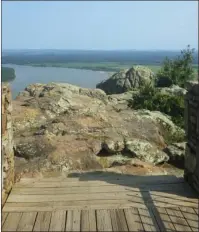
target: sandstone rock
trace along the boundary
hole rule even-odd
[[[140,110],[138,110],[134,112],[139,118],[139,116],[144,119],[150,119],[154,121],[158,124],[160,132],[163,136],[166,143],[175,142],[181,142],[185,140],[185,131],[181,128],[177,126],[172,122],[170,117],[169,116],[158,111]]]
[[[161,163],[165,162],[169,160],[169,157],[163,152],[156,148],[158,147],[154,146],[150,143],[149,142],[136,139],[135,140],[126,142],[126,150],[130,152],[136,157],[143,161],[144,161],[155,164]]]
[[[52,145],[52,144],[48,142],[46,138],[42,136],[39,136],[35,137],[29,137],[17,139],[15,141],[16,145],[17,144],[15,148],[15,156],[22,157],[28,159],[32,159],[38,157],[45,157],[47,156],[49,152],[51,152],[55,149]]]
[[[109,168],[114,166],[118,166],[131,164],[131,160],[133,159],[126,156],[121,155],[123,154],[118,154],[116,155],[109,156],[103,157],[97,157],[97,160],[99,163],[103,168]]]
[[[124,142],[122,136],[119,140],[115,140],[117,139],[115,138],[106,139],[102,145],[102,149],[103,148],[109,153],[113,153],[113,154],[118,152],[122,152],[120,151],[124,150]]]
[[[13,114],[15,133],[15,155],[26,158],[31,162],[39,157],[44,163],[44,169],[63,170],[99,168],[103,166],[99,161],[99,154],[104,150],[111,161],[109,165],[120,163],[132,162],[133,157],[155,164],[163,162],[167,160],[167,155],[161,151],[166,147],[166,141],[168,134],[171,134],[173,140],[175,143],[175,133],[179,128],[175,126],[169,118],[159,112],[141,111],[135,111],[128,108],[124,108],[120,110],[115,110],[114,106],[116,106],[113,99],[119,102],[125,100],[126,96],[109,96],[100,90],[83,89],[78,87],[67,84],[58,84],[52,83],[48,84],[37,84],[26,87],[26,91],[29,93],[29,97],[23,96],[14,101],[14,109]],[[135,144],[127,149],[132,154],[128,157],[123,155],[126,149],[126,142],[131,142],[136,141],[140,142],[140,150],[136,151]],[[118,153],[122,155],[120,161],[116,160]],[[144,151],[147,146],[150,152]]]
[[[148,83],[154,83],[155,78],[153,73],[149,68],[142,66],[136,66],[134,67],[133,67],[128,70],[124,70],[114,74],[108,79],[98,84],[96,87],[103,90],[108,94],[118,94],[126,92],[133,89],[134,88],[138,88]]]

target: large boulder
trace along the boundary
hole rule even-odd
[[[119,163],[124,163],[130,160],[130,164],[136,158],[153,164],[157,164],[167,161],[167,155],[161,151],[167,146],[167,140],[168,132],[172,137],[172,141],[175,142],[175,134],[179,128],[175,126],[169,118],[159,112],[141,111],[137,111],[127,108],[123,108],[116,110],[115,106],[120,102],[125,102],[129,97],[125,94],[121,96],[117,95],[110,97],[100,90],[85,89],[67,84],[36,84],[28,86],[24,92],[13,102],[14,109],[13,114],[15,146],[15,152],[16,156],[25,158],[27,160],[39,160],[38,163],[45,163],[45,168],[63,170],[78,169],[103,168],[101,154],[111,158],[113,164],[120,162],[114,158],[124,160]],[[124,157],[125,152],[129,153],[128,157]]]
[[[137,158],[138,158],[143,161],[150,163],[157,164],[165,162],[169,160],[169,158],[167,154],[160,150],[155,146],[147,141],[139,140],[140,139],[135,139],[132,141],[128,141],[126,144],[126,150],[130,152]]]
[[[131,90],[135,88],[139,88],[144,85],[148,83],[154,83],[155,78],[154,74],[148,67],[142,66],[135,66],[127,70],[124,70],[114,74],[108,79],[98,84],[97,84],[96,88],[102,89],[103,90],[108,94],[118,94],[126,92]]]

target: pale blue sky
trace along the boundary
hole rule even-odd
[[[18,2],[2,2],[2,45],[3,49],[89,49],[110,50],[125,49],[148,50],[153,49],[176,50],[185,48],[188,43],[194,48],[198,49],[198,1],[131,1],[125,2],[125,1],[77,2],[57,2],[59,1],[45,2]]]

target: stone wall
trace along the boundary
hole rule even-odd
[[[4,85],[3,83],[2,88],[2,150],[1,148],[2,154],[2,205],[4,204],[11,189],[14,182],[14,160],[13,141],[13,135],[12,120],[11,116],[12,108],[12,99],[11,92],[9,86],[10,85]]]
[[[184,176],[185,178],[194,189],[199,193],[199,84],[196,82],[188,82],[187,85],[188,92],[185,97],[185,125],[187,140],[185,159],[185,169]]]

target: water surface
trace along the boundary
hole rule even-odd
[[[12,94],[14,99],[17,96],[20,91],[24,90],[26,86],[30,84],[37,83],[46,83],[55,82],[68,83],[87,88],[95,88],[97,83],[109,77],[109,73],[105,72],[101,72],[88,70],[76,69],[63,68],[49,67],[35,67],[19,65],[9,64],[5,64],[4,67],[10,67],[15,69],[16,78],[15,79],[11,84]]]

